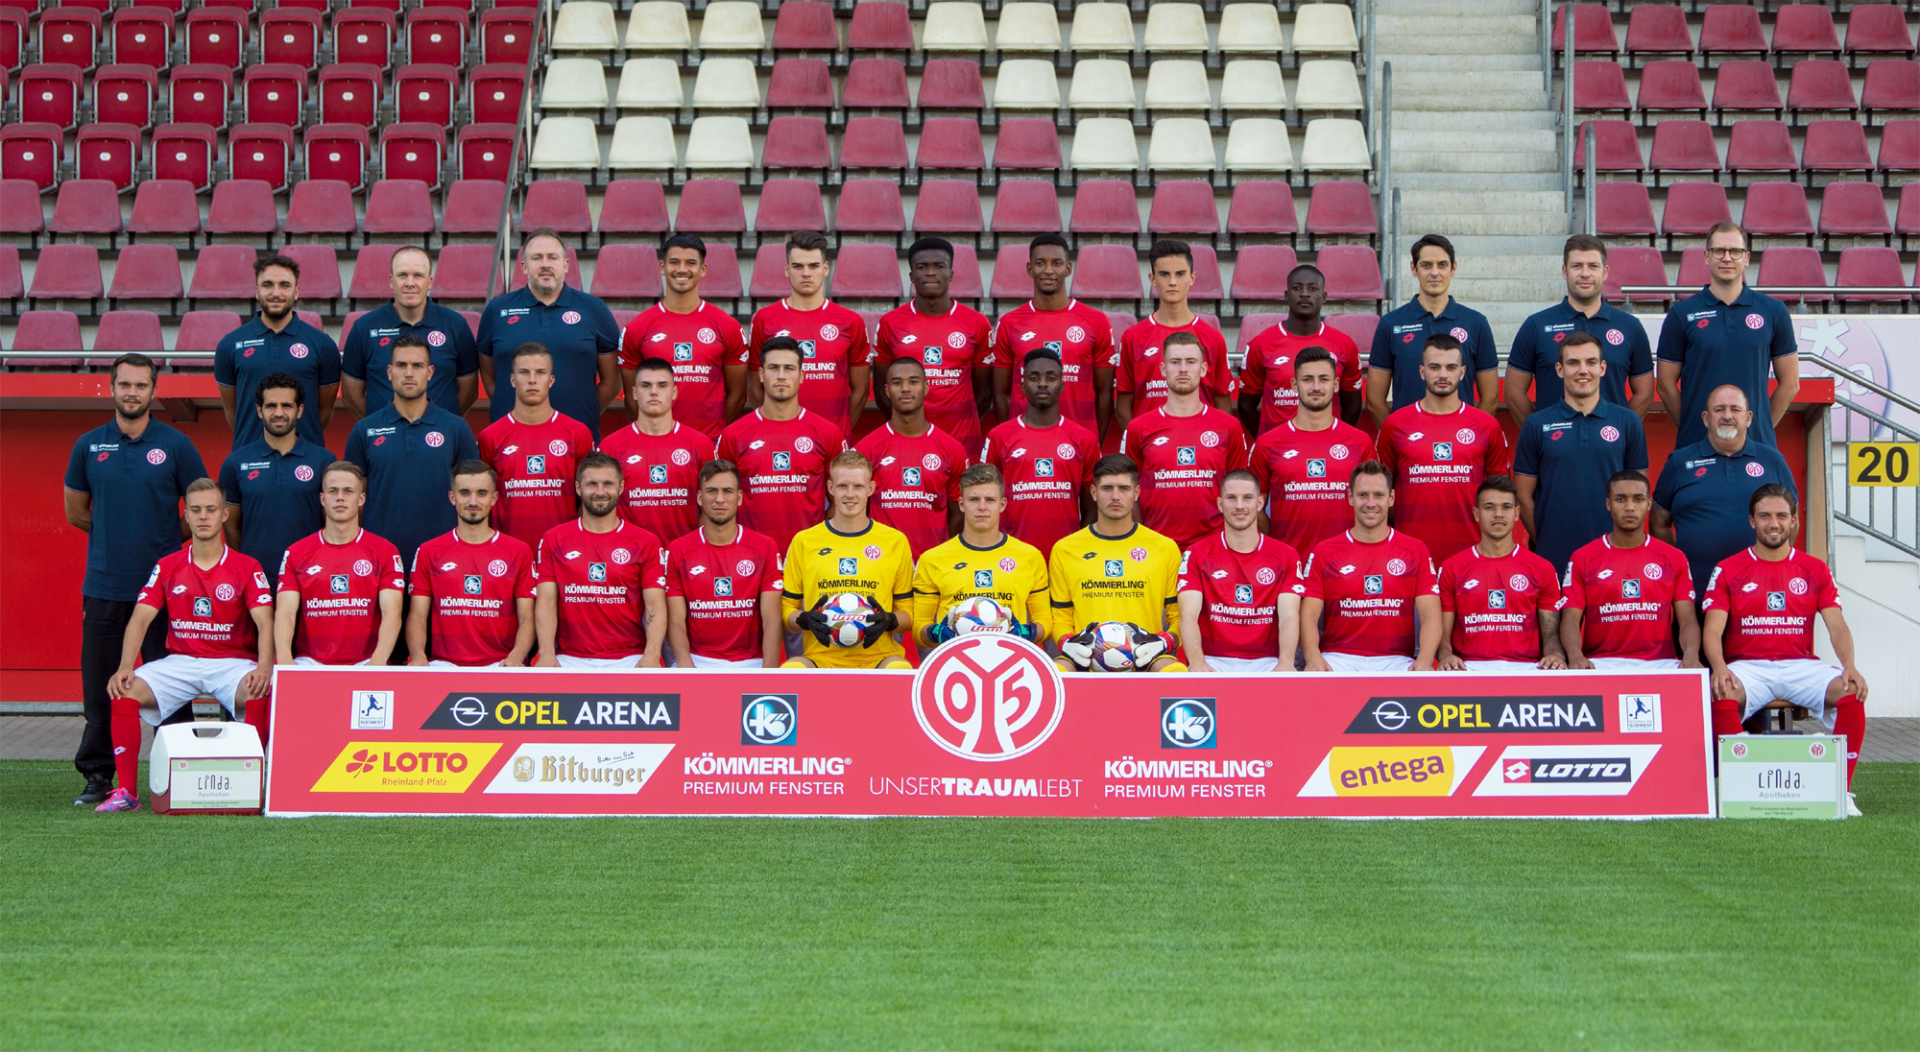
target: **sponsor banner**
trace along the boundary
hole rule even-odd
[[[285,667],[275,670],[275,728],[268,765],[269,814],[1177,816],[1314,817],[1704,817],[1714,815],[1705,676],[1703,672],[1329,675],[1062,674],[1031,644],[992,634],[962,637],[929,654],[918,671],[441,669]]]

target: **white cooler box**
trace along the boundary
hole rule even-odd
[[[149,760],[149,802],[155,813],[256,814],[262,813],[264,785],[264,754],[256,729],[243,722],[194,722],[157,727]]]

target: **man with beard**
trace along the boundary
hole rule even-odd
[[[1378,461],[1366,461],[1352,470],[1347,494],[1353,517],[1351,529],[1314,547],[1301,570],[1304,591],[1300,619],[1305,671],[1350,673],[1433,671],[1442,628],[1437,572],[1425,543],[1389,525],[1389,514],[1396,502],[1391,470]]]
[[[1026,270],[1034,287],[1033,299],[1001,316],[995,331],[993,356],[996,416],[1003,422],[1026,410],[1023,393],[1012,392],[1014,369],[1034,350],[1050,350],[1060,359],[1065,387],[1057,403],[1066,417],[1090,431],[1104,435],[1111,417],[1114,380],[1112,322],[1102,310],[1069,297],[1069,285],[1074,263],[1067,240],[1058,233],[1044,233],[1031,240]]]
[[[255,415],[261,422],[264,434],[250,441],[237,443],[221,467],[219,481],[230,509],[224,526],[227,543],[260,563],[273,584],[277,579],[281,557],[291,543],[318,530],[324,520],[319,497],[324,469],[335,459],[325,448],[302,437],[296,429],[305,407],[305,392],[298,380],[285,373],[268,374],[255,391]]]
[[[1460,341],[1444,334],[1427,337],[1418,375],[1427,388],[1424,397],[1387,416],[1376,441],[1380,462],[1396,474],[1394,526],[1421,540],[1438,563],[1475,543],[1480,534],[1471,514],[1480,481],[1509,470],[1510,456],[1506,434],[1497,420],[1489,413],[1466,403],[1461,395],[1468,371]]]
[[[737,465],[745,498],[741,523],[771,538],[781,554],[799,532],[822,521],[827,516],[827,469],[831,460],[847,448],[843,434],[835,426],[800,406],[798,395],[803,375],[803,357],[797,342],[790,337],[773,337],[762,347],[761,386],[766,396],[765,404],[726,427],[718,444],[716,457]]]
[[[1322,541],[1346,530],[1353,518],[1347,499],[1348,478],[1358,464],[1377,458],[1373,442],[1361,429],[1336,417],[1333,404],[1339,388],[1338,361],[1328,349],[1315,346],[1300,351],[1291,365],[1298,396],[1295,416],[1261,435],[1250,453],[1248,466],[1266,493],[1267,534],[1288,543],[1296,552],[1309,552]]]
[[[1600,395],[1608,403],[1624,406],[1643,418],[1653,402],[1655,383],[1652,353],[1645,325],[1633,314],[1605,302],[1604,293],[1608,269],[1606,243],[1591,235],[1581,234],[1570,236],[1564,244],[1562,273],[1568,294],[1562,302],[1528,317],[1517,331],[1509,355],[1503,400],[1513,420],[1524,420],[1537,408],[1558,402],[1563,392],[1554,348],[1573,333],[1585,333],[1600,339],[1607,364]],[[1533,397],[1528,396],[1529,379],[1533,385]]]
[[[1224,528],[1199,540],[1183,558],[1179,587],[1180,634],[1191,671],[1232,673],[1294,671],[1299,628],[1299,610],[1305,587],[1299,579],[1299,555],[1290,545],[1258,532],[1261,493],[1257,478],[1248,470],[1238,469],[1224,476],[1218,501]]]
[[[476,402],[479,386],[479,360],[473,331],[459,312],[431,301],[433,260],[427,251],[415,245],[396,249],[390,262],[391,301],[357,319],[342,344],[341,400],[359,418],[385,407],[393,396],[385,376],[392,340],[401,335],[413,335],[425,340],[433,355],[435,379],[427,394],[431,402],[457,415],[463,414]]]
[[[409,612],[405,627],[410,666],[466,667],[523,665],[534,643],[534,554],[528,545],[490,526],[491,513],[497,499],[498,481],[493,469],[478,459],[458,463],[451,473],[449,499],[459,519],[453,530],[422,543],[412,567]],[[430,632],[433,651],[427,651]]]
[[[363,519],[368,530],[392,542],[407,565],[411,567],[416,551],[425,540],[453,528],[457,517],[452,507],[431,497],[456,464],[479,458],[479,447],[465,420],[431,403],[426,395],[434,369],[423,338],[403,335],[393,341],[387,372],[394,399],[387,407],[358,422],[350,432],[342,458],[359,466],[366,475],[368,497]]]
[[[1324,277],[1316,266],[1302,263],[1289,273],[1286,300],[1289,312],[1278,323],[1254,336],[1246,345],[1246,356],[1240,377],[1239,413],[1250,434],[1259,435],[1295,417],[1299,398],[1294,379],[1299,354],[1315,346],[1333,353],[1337,364],[1340,420],[1350,424],[1357,420],[1362,408],[1363,373],[1358,346],[1349,335],[1327,324],[1321,314],[1325,300]]]
[[[886,369],[884,384],[893,419],[868,434],[854,447],[874,465],[875,490],[871,511],[874,520],[893,527],[907,536],[915,561],[927,550],[949,539],[959,528],[959,476],[973,462],[969,451],[926,419],[925,403],[927,388],[925,370],[915,358],[896,358]]]
[[[1200,339],[1190,332],[1170,333],[1160,356],[1167,392],[1165,403],[1130,420],[1122,439],[1122,452],[1138,464],[1141,472],[1140,505],[1142,522],[1184,549],[1203,536],[1219,528],[1222,521],[1218,501],[1222,476],[1247,464],[1247,438],[1237,418],[1207,402],[1204,394],[1208,368]]]
[[[981,416],[992,404],[991,362],[993,353],[990,324],[984,315],[953,300],[949,294],[953,273],[953,246],[943,238],[929,237],[916,240],[908,249],[909,275],[915,293],[909,303],[886,313],[879,324],[872,366],[882,370],[898,356],[919,359],[926,371],[928,386],[926,412],[929,419],[970,450],[978,448],[982,438]],[[883,388],[875,394],[884,411],[886,395]]]
[[[157,381],[157,366],[148,356],[130,352],[115,359],[109,373],[115,419],[77,438],[71,453],[63,490],[65,517],[72,526],[87,534],[86,569],[82,589],[81,679],[85,725],[74,764],[87,783],[74,805],[102,803],[113,788],[114,764],[110,728],[111,700],[106,687],[120,665],[125,631],[147,576],[160,559],[180,548],[183,535],[179,504],[189,484],[206,474],[203,461],[190,440],[174,427],[153,419],[150,412]],[[165,625],[155,620],[138,646],[144,661],[156,661],[165,654]]]
[[[1027,404],[1019,417],[998,424],[987,437],[980,460],[999,469],[1007,489],[1003,525],[1007,532],[1038,549],[1045,559],[1058,540],[1077,531],[1092,518],[1091,470],[1100,457],[1100,444],[1093,431],[1063,417],[1059,402],[1064,386],[1063,366],[1056,352],[1043,348],[1027,352],[1022,363],[1021,388]]]
[[[696,495],[700,515],[698,528],[669,543],[667,554],[667,598],[669,642],[677,668],[778,668],[784,658],[781,601],[783,555],[769,537],[738,524],[737,513],[744,498],[739,470],[731,462],[715,459],[700,467]]]
[[[222,338],[215,347],[214,374],[227,420],[236,434],[250,439],[262,427],[256,408],[256,393],[262,381],[271,374],[289,374],[301,384],[310,412],[303,413],[296,426],[302,438],[322,446],[341,376],[341,354],[331,337],[297,317],[299,265],[285,256],[262,254],[254,260],[255,294],[259,309],[256,317]]]
[[[680,233],[668,239],[662,250],[660,266],[663,284],[662,301],[631,319],[621,335],[619,364],[624,385],[631,390],[642,358],[663,357],[672,360],[679,401],[676,412],[679,419],[716,440],[725,424],[737,418],[745,407],[748,390],[749,357],[740,324],[726,311],[701,299],[699,286],[707,271],[705,242],[692,234]],[[631,405],[626,409],[629,420],[637,418],[637,409]]]
[[[1512,468],[1522,522],[1533,539],[1534,550],[1559,572],[1576,549],[1607,532],[1610,524],[1605,511],[1606,481],[1622,470],[1646,471],[1648,460],[1645,435],[1639,416],[1629,408],[1602,400],[1601,384],[1607,368],[1598,338],[1584,332],[1569,335],[1558,347],[1556,371],[1563,384],[1563,400],[1540,408],[1521,423]]]
[[[1707,439],[1675,450],[1667,458],[1654,489],[1651,534],[1677,547],[1687,556],[1696,588],[1704,595],[1711,569],[1721,561],[1754,543],[1753,527],[1744,509],[1755,491],[1769,483],[1784,486],[1797,502],[1798,497],[1789,464],[1775,447],[1750,439],[1749,430],[1753,417],[1742,389],[1729,383],[1714,390],[1706,402]]]
[[[554,382],[551,397],[554,408],[586,426],[597,439],[602,411],[621,390],[621,382],[616,357],[620,347],[620,330],[603,301],[566,284],[569,260],[558,233],[542,227],[525,235],[521,265],[528,284],[489,301],[482,313],[476,340],[480,370],[490,393],[490,420],[497,421],[508,415],[514,404],[511,379],[513,349],[531,341],[542,345],[552,353]]]
[[[648,531],[625,521],[618,514],[623,478],[619,464],[605,453],[589,453],[579,461],[574,480],[580,511],[578,519],[551,527],[540,540],[533,569],[536,588],[534,615],[539,656],[535,664],[542,667],[601,668],[661,667],[667,625],[664,560],[659,540]]]

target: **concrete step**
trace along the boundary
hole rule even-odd
[[[1398,130],[1446,131],[1477,134],[1492,131],[1504,132],[1545,130],[1557,136],[1555,115],[1547,110],[1544,104],[1538,111],[1506,111],[1491,113],[1472,111],[1422,110],[1417,117],[1392,122],[1397,134]],[[1397,82],[1394,104],[1396,116],[1405,103]],[[1470,141],[1463,141],[1463,147],[1471,146]]]
[[[1443,232],[1472,229],[1484,234],[1503,235],[1542,236],[1567,229],[1564,215],[1552,213],[1506,213],[1425,211],[1402,213],[1401,231],[1418,228]]]
[[[1392,62],[1396,76],[1408,71],[1461,73],[1462,61],[1456,53],[1414,54],[1396,49],[1392,54]],[[1471,64],[1473,71],[1531,71],[1537,79],[1540,75],[1541,64],[1537,49],[1527,54],[1511,54],[1504,51],[1493,54],[1475,54]],[[1408,40],[1404,43],[1410,47],[1421,47],[1420,42]]]
[[[1487,36],[1519,37],[1530,41],[1537,51],[1539,45],[1539,30],[1536,18],[1529,15],[1476,13],[1471,17],[1430,12],[1423,7],[1420,14],[1380,11],[1374,18],[1374,28],[1379,38],[1394,36],[1422,37]]]
[[[1448,235],[1460,257],[1529,256],[1552,257],[1557,272],[1558,262],[1567,234],[1564,228],[1554,234],[1522,237],[1518,236],[1488,236],[1477,230]]]
[[[1377,17],[1432,16],[1460,17],[1464,16],[1497,15],[1533,18],[1537,16],[1538,4],[1532,0],[1377,0]]]
[[[1509,111],[1539,112],[1547,107],[1546,94],[1539,90],[1536,82],[1535,89],[1527,92],[1518,91],[1502,93],[1433,93],[1405,91],[1397,83],[1394,101],[1395,111],[1492,112],[1503,113]]]
[[[1549,129],[1490,129],[1476,132],[1471,139],[1465,138],[1454,131],[1431,130],[1422,122],[1411,122],[1393,129],[1391,139],[1394,150],[1449,152],[1555,152],[1558,137]]]
[[[1431,169],[1407,172],[1397,149],[1394,154],[1393,185],[1405,190],[1512,190],[1516,191],[1559,190],[1563,183],[1558,172],[1545,173],[1436,172]]]
[[[1442,151],[1419,149],[1403,150],[1396,134],[1393,152],[1393,163],[1396,170],[1460,173],[1485,172],[1548,174],[1558,172],[1557,154],[1549,150],[1513,151],[1490,150],[1485,152],[1470,150],[1454,150]]]
[[[1556,276],[1553,280],[1489,279],[1474,279],[1469,271],[1464,270],[1453,286],[1454,292],[1463,302],[1484,303],[1520,303],[1528,305],[1528,309],[1521,311],[1514,320],[1518,321],[1564,296],[1565,285]]]
[[[1496,214],[1542,213],[1564,215],[1564,195],[1554,191],[1506,192],[1461,190],[1448,191],[1434,190],[1402,190],[1402,208],[1409,212],[1428,211],[1445,211]]]
[[[1530,281],[1549,280],[1563,284],[1558,273],[1560,262],[1558,255],[1529,254],[1509,255],[1492,255],[1480,254],[1469,256],[1461,251],[1456,243],[1456,252],[1460,253],[1459,264],[1459,280],[1501,280]],[[1407,237],[1403,226],[1402,238],[1410,243],[1412,239]]]
[[[1461,69],[1453,71],[1410,71],[1403,74],[1396,68],[1396,104],[1401,91],[1423,94],[1428,92],[1462,94],[1464,88],[1475,94],[1522,92],[1545,93],[1538,71],[1486,71]]]

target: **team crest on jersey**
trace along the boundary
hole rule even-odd
[[[1779,591],[1771,591],[1766,594],[1767,610],[1777,612],[1786,610],[1786,593]]]
[[[475,574],[464,575],[463,588],[465,595],[481,595],[483,582],[481,575]]]
[[[237,592],[231,584],[223,583],[218,585],[215,591],[215,595],[220,601],[225,602],[232,601],[236,596]]]
[[[1611,425],[1601,427],[1600,435],[1605,442],[1612,443],[1617,442],[1621,436],[1621,432],[1615,427]]]
[[[296,479],[303,482],[312,480],[314,476],[314,471],[312,467],[304,464],[297,466],[294,470],[294,475]]]
[[[1387,573],[1394,576],[1402,576],[1407,572],[1408,566],[1406,562],[1400,559],[1396,558],[1389,561],[1386,566]]]
[[[1350,451],[1348,447],[1343,444],[1335,444],[1329,447],[1328,454],[1332,459],[1343,460],[1349,456]]]
[[[836,324],[827,323],[820,326],[818,332],[818,337],[820,341],[831,342],[837,340],[841,334]]]
[[[1643,574],[1647,579],[1656,581],[1661,579],[1664,571],[1660,564],[1650,562],[1643,567]]]
[[[1105,559],[1104,564],[1104,576],[1108,578],[1121,578],[1124,574],[1124,564],[1122,560],[1116,559]]]
[[[691,463],[692,455],[687,449],[674,449],[670,455],[670,458],[675,465],[685,466]]]
[[[929,366],[938,366],[942,364],[943,350],[939,347],[932,345],[928,345],[923,354],[923,364]]]
[[[976,569],[974,573],[974,587],[978,589],[993,588],[993,569]]]
[[[814,447],[812,439],[806,436],[800,436],[794,439],[794,450],[802,454],[810,453]]]
[[[714,578],[714,594],[718,597],[727,597],[733,595],[733,586],[731,578],[722,576]]]
[[[1525,591],[1529,588],[1531,583],[1529,578],[1524,575],[1518,574],[1514,574],[1510,579],[1508,583],[1510,588],[1516,591]]]
[[[881,559],[883,555],[882,550],[876,545],[869,544],[863,551],[864,557],[871,561],[877,561]]]
[[[152,465],[158,466],[162,464],[166,461],[167,457],[165,450],[156,448],[148,451],[146,455],[147,461]]]
[[[490,562],[487,568],[488,573],[492,576],[497,578],[505,576],[509,568],[505,560],[495,559]]]
[[[1641,597],[1641,583],[1639,579],[1633,578],[1623,579],[1621,586],[1621,594],[1624,599],[1637,599]]]
[[[922,466],[928,471],[939,471],[942,467],[943,463],[942,458],[935,454],[928,454],[923,457]]]
[[[1456,326],[1449,332],[1454,338],[1464,344],[1469,340],[1470,335],[1466,329]]]
[[[332,574],[330,578],[330,593],[336,595],[348,594],[350,588],[350,577],[346,574]]]
[[[850,576],[858,573],[858,559],[854,557],[840,557],[838,561],[838,574],[842,576]]]
[[[1007,572],[1013,572],[1017,567],[1017,563],[1012,557],[1003,557],[998,564],[1000,570]]]
[[[595,583],[604,583],[607,579],[607,564],[602,562],[594,562],[589,564],[588,571],[588,581]]]
[[[295,343],[289,346],[289,354],[296,359],[303,359],[307,357],[310,351],[307,345],[303,343]]]
[[[374,565],[371,560],[365,559],[360,559],[355,561],[352,567],[352,571],[354,575],[363,577],[371,576],[374,571]]]
[[[717,338],[717,332],[713,329],[709,327],[703,327],[696,332],[696,338],[699,342],[708,344],[716,342]]]
[[[555,439],[549,442],[548,451],[550,455],[558,457],[563,457],[567,455],[569,448],[567,442],[561,439]]]
[[[1235,603],[1245,605],[1252,604],[1254,600],[1253,588],[1249,585],[1241,584],[1235,586]]]
[[[1764,327],[1765,322],[1763,317],[1756,313],[1751,313],[1745,317],[1745,325],[1751,330],[1758,330]]]
[[[649,485],[665,485],[669,480],[668,468],[664,465],[650,465],[649,470]]]
[[[424,437],[424,441],[426,445],[432,448],[438,448],[445,444],[445,437],[440,431],[428,431]]]
[[[1077,343],[1087,340],[1087,332],[1081,326],[1071,326],[1065,333],[1067,341]]]
[[[448,338],[445,333],[436,330],[429,332],[425,338],[431,347],[439,347],[445,345]]]
[[[1184,447],[1177,447],[1176,456],[1176,464],[1185,466],[1197,464],[1197,453],[1195,447]]]
[[[1788,590],[1796,595],[1803,595],[1807,593],[1809,587],[1807,582],[1804,578],[1795,577],[1788,582]]]
[[[1144,562],[1148,557],[1148,553],[1146,549],[1142,547],[1135,547],[1129,551],[1129,558],[1135,562]]]
[[[1745,467],[1745,472],[1751,477],[1758,478],[1764,476],[1765,472],[1765,467],[1757,462],[1749,462]]]
[[[1436,461],[1451,461],[1453,457],[1453,442],[1436,441],[1432,445],[1432,458]]]
[[[1363,580],[1363,594],[1374,595],[1382,594],[1384,589],[1384,578],[1380,575],[1366,575]]]
[[[693,347],[691,343],[685,342],[676,342],[673,347],[673,356],[675,361],[692,361]]]
[[[909,467],[904,469],[902,473],[903,485],[910,487],[919,487],[921,484],[921,469]]]
[[[953,332],[948,335],[946,342],[950,348],[958,350],[964,348],[966,344],[966,338],[965,334],[958,332]]]
[[[791,454],[784,452],[773,453],[772,460],[774,470],[783,472],[790,470],[791,464]]]
[[[1050,478],[1054,476],[1054,467],[1052,458],[1037,458],[1034,462],[1034,473],[1036,478]]]
[[[1061,443],[1056,450],[1056,454],[1059,459],[1070,461],[1074,459],[1075,455],[1075,448],[1069,443]]]
[[[1324,478],[1327,473],[1325,459],[1308,459],[1306,474],[1308,478]]]
[[[1611,345],[1618,346],[1624,343],[1625,337],[1623,333],[1617,329],[1609,329],[1605,335],[1606,342]]]
[[[1503,610],[1507,606],[1505,589],[1492,588],[1487,591],[1487,605],[1489,610]]]
[[[610,554],[610,560],[617,565],[625,565],[631,561],[632,557],[631,553],[625,548],[616,548]]]
[[[532,475],[544,475],[546,471],[546,456],[542,454],[531,454],[526,457],[526,473]]]
[[[1221,439],[1218,433],[1209,430],[1202,433],[1200,437],[1200,445],[1210,448],[1216,447],[1220,444]]]
[[[1274,583],[1277,578],[1275,571],[1270,567],[1262,567],[1256,571],[1255,578],[1257,582],[1262,585],[1270,585]]]
[[[211,618],[213,612],[211,599],[207,597],[195,597],[194,602],[194,617],[202,619]]]

